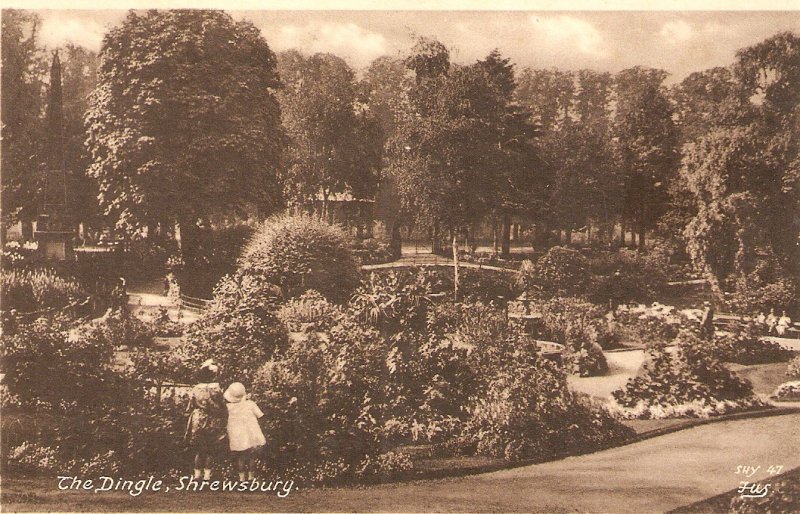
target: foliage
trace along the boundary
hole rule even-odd
[[[624,175],[624,196],[621,216],[634,224],[638,232],[640,250],[645,248],[644,238],[646,230],[654,227],[659,217],[664,213],[668,199],[667,186],[676,173],[680,158],[678,143],[678,132],[674,124],[672,107],[663,83],[668,74],[663,70],[637,66],[619,72],[615,78],[617,95],[613,127],[613,133],[618,143],[615,149],[617,161]]]
[[[150,324],[151,329],[155,337],[161,337],[165,338],[178,337],[182,336],[186,327],[183,323],[172,321],[169,317],[168,310],[164,307],[160,307],[154,316]]]
[[[39,52],[39,41],[41,20],[37,13],[10,9],[4,11],[2,18],[2,92],[1,98],[3,127],[2,150],[2,221],[4,226],[18,220],[31,221],[38,211],[41,200],[41,179],[39,155],[43,138],[42,105],[44,85],[43,78],[46,64]]]
[[[800,380],[800,356],[797,356],[790,361],[786,374],[790,377],[796,379]]]
[[[126,265],[135,272],[137,276],[152,278],[162,276],[167,268],[167,263],[170,258],[178,254],[178,247],[176,241],[172,238],[156,235],[150,235],[146,238],[136,238],[130,242],[129,249],[126,253]]]
[[[154,332],[154,327],[140,320],[123,309],[115,310],[109,309],[104,316],[86,324],[86,328],[91,334],[95,338],[113,346],[125,346],[132,348],[147,346],[153,342]]]
[[[395,257],[393,253],[389,242],[374,238],[357,240],[354,247],[353,252],[361,264],[379,264],[392,261]]]
[[[579,230],[594,221],[604,225],[612,224],[619,209],[619,191],[622,187],[622,178],[615,165],[611,126],[613,79],[611,75],[584,69],[576,72],[556,69],[524,69],[520,75],[514,96],[516,100],[530,112],[539,132],[535,150],[542,156],[538,181],[548,185],[543,190],[544,196],[534,197],[538,202],[536,218],[551,228],[568,231]],[[513,180],[514,186],[521,183],[517,180]]]
[[[272,469],[287,469],[302,463],[318,463],[343,461],[345,465],[339,471],[353,473],[353,467],[369,456],[377,456],[380,452],[381,387],[384,355],[380,339],[375,332],[344,319],[323,337],[311,332],[304,337],[293,337],[288,350],[279,357],[267,362],[254,377],[253,397],[266,413],[265,433],[269,441],[266,457]]]
[[[733,281],[733,291],[729,298],[730,305],[739,312],[749,313],[762,311],[767,312],[773,308],[776,312],[786,311],[794,313],[800,312],[800,282],[790,276],[783,276],[781,267],[766,258],[757,263],[753,272],[743,275],[737,275]]]
[[[85,299],[87,294],[82,285],[73,278],[58,272],[51,268],[41,268],[37,269],[28,269],[0,270],[0,289],[3,299],[3,310],[9,310],[14,309],[20,312],[30,312],[63,307],[76,301]]]
[[[569,391],[563,374],[543,364],[533,365],[523,359],[509,364],[492,378],[487,391],[471,409],[471,416],[466,425],[462,439],[463,443],[475,445],[477,453],[511,460],[548,458],[560,452],[585,451],[623,442],[633,436],[633,431],[612,418],[602,407]]]
[[[787,401],[800,400],[800,381],[788,381],[790,382],[785,382],[779,385],[770,397],[773,399]]]
[[[387,476],[396,476],[411,471],[414,467],[413,462],[407,453],[401,452],[390,451],[377,456],[377,458],[369,456],[359,463],[356,473],[357,476],[366,478],[370,477],[377,478],[383,478]]]
[[[688,416],[722,412],[730,408],[753,406],[753,392],[751,383],[738,377],[724,366],[720,360],[696,334],[685,331],[681,333],[680,344],[673,353],[662,345],[649,350],[648,357],[637,376],[630,379],[625,387],[612,393],[615,402],[630,414],[639,417],[657,416],[660,411],[688,405],[690,409],[682,412]]]
[[[26,472],[44,472],[49,474],[53,474],[63,470],[58,453],[55,449],[26,441],[20,445],[12,449],[7,458],[7,463],[10,468],[19,471]]]
[[[763,364],[777,362],[785,362],[792,358],[794,352],[785,348],[778,343],[764,339],[759,336],[757,327],[753,324],[747,324],[731,335],[717,336],[710,346],[713,350],[715,357],[725,362],[730,362],[747,365]]]
[[[307,58],[292,49],[278,55],[278,70],[284,86],[278,93],[283,124],[289,138],[284,186],[288,198],[298,205],[311,205],[321,193],[323,200],[323,215],[327,215],[327,199],[333,193],[351,193],[357,198],[371,198],[376,188],[382,152],[381,134],[369,110],[364,107],[362,99],[358,98],[354,72],[344,60],[329,53],[317,53]]]
[[[655,302],[650,307],[642,304],[636,305],[620,305],[615,312],[616,330],[621,341],[643,347],[651,347],[671,343],[678,334],[680,329],[689,322],[671,306],[663,305]]]
[[[213,358],[220,366],[219,381],[240,381],[246,385],[255,372],[271,357],[285,349],[287,342],[286,329],[276,316],[279,293],[273,286],[252,275],[238,274],[224,277],[215,290],[213,303],[189,329],[183,345],[180,349],[190,367],[196,370],[205,359]]]
[[[598,341],[608,339],[608,327],[603,316],[603,310],[590,303],[572,298],[554,298],[535,307],[539,310],[549,339],[564,346],[566,350],[565,360],[571,372],[584,376],[602,375],[608,371],[608,365]]]
[[[591,280],[588,260],[578,251],[558,246],[550,249],[547,253],[540,257],[533,269],[533,274],[519,279],[526,285],[530,284],[534,288],[539,288],[546,295],[554,295],[569,296],[585,294],[588,290]],[[530,267],[526,266],[523,272],[527,273],[531,271]]]
[[[279,286],[285,298],[295,297],[310,289],[316,290],[331,301],[342,303],[348,299],[359,282],[359,265],[352,252],[351,238],[342,229],[306,215],[278,215],[270,218],[264,222],[244,249],[240,262],[240,273]]]
[[[636,302],[650,302],[664,294],[668,278],[667,273],[670,268],[669,263],[664,260],[662,256],[654,253],[651,249],[645,253],[623,250],[589,259],[589,266],[596,279],[594,299],[602,303],[607,303],[610,299],[614,304]]]
[[[67,411],[71,409],[90,410],[108,402],[113,395],[113,378],[109,370],[114,348],[113,343],[90,330],[81,330],[71,336],[59,326],[43,319],[33,323],[21,325],[14,335],[2,335],[2,362],[4,381],[9,393],[18,397],[23,405],[39,406],[49,410]],[[56,376],[58,381],[58,387],[52,387]]]
[[[277,312],[276,316],[291,331],[295,332],[320,331],[324,332],[328,331],[341,320],[344,314],[339,306],[332,304],[316,291],[308,290],[298,297],[294,298],[283,304]]]
[[[687,249],[696,266],[704,272],[718,296],[725,290],[735,292],[735,303],[742,308],[756,308],[779,302],[790,309],[797,300],[797,285],[787,279],[797,275],[797,228],[785,214],[785,206],[797,206],[797,166],[800,149],[796,131],[798,96],[794,93],[800,83],[797,60],[800,38],[786,31],[738,52],[733,69],[736,97],[730,100],[725,109],[742,111],[745,115],[714,124],[685,149],[681,170],[688,189],[697,205],[697,212],[686,228]]]
[[[368,323],[386,334],[395,334],[404,330],[412,330],[420,332],[424,331],[429,300],[427,296],[432,293],[432,282],[434,278],[431,272],[421,270],[414,273],[391,271],[385,274],[373,273],[355,292],[349,305],[350,310],[356,318]]]
[[[238,22],[221,10],[152,10],[144,12],[130,11],[122,23],[106,33],[101,50],[97,87],[92,94],[86,117],[88,145],[93,160],[88,173],[100,183],[100,205],[117,225],[132,234],[149,225],[181,223],[182,244],[191,247],[191,233],[197,219],[221,213],[237,215],[250,207],[272,213],[282,202],[277,176],[283,139],[278,103],[272,91],[279,85],[276,69],[276,58],[256,26],[246,21]]]
[[[194,246],[182,252],[183,262],[176,272],[182,291],[191,296],[206,298],[213,293],[214,288],[222,277],[235,272],[243,249],[254,233],[254,228],[247,224],[242,223],[229,226],[216,226],[199,228],[194,235]]]

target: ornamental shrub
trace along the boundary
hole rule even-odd
[[[41,268],[37,269],[24,269],[0,270],[0,292],[4,310],[14,309],[20,312],[31,312],[64,307],[77,300],[84,300],[88,295],[80,283],[74,278],[60,274],[51,268]]]
[[[800,356],[797,356],[790,361],[786,374],[787,375],[792,378],[800,380]]]
[[[726,334],[715,337],[713,342],[710,346],[714,351],[716,357],[723,361],[747,365],[762,364],[789,361],[795,353],[783,347],[779,343],[761,338],[757,327],[752,322],[740,327],[734,334]]]
[[[386,355],[379,334],[348,319],[344,319],[326,334],[312,332],[292,338],[288,350],[263,365],[255,376],[252,393],[253,398],[265,412],[265,434],[269,441],[265,451],[272,470],[286,470],[306,464],[341,463],[333,467],[341,475],[354,474],[358,464],[368,457],[377,457],[381,450],[382,388]]]
[[[57,323],[41,319],[32,323],[20,325],[15,335],[2,335],[0,357],[5,385],[11,395],[15,395],[23,405],[58,411],[94,409],[113,401],[114,374],[111,370],[114,348],[113,343],[97,335],[95,331],[84,329],[70,333]]]
[[[386,263],[395,260],[391,247],[391,243],[385,240],[373,238],[356,240],[353,247],[353,251],[361,264],[377,264]]]
[[[298,296],[308,289],[316,290],[334,303],[345,303],[360,282],[359,264],[352,251],[353,245],[352,238],[338,226],[329,224],[307,215],[278,215],[270,218],[263,223],[246,246],[239,262],[239,272],[278,286],[286,299]]]
[[[664,346],[651,347],[648,357],[638,375],[630,379],[624,388],[613,392],[612,396],[618,405],[639,417],[650,417],[660,409],[675,408],[682,405],[695,404],[700,410],[708,406],[711,411],[719,411],[715,405],[730,403],[733,407],[738,403],[744,408],[755,406],[752,384],[748,381],[740,378],[726,367],[702,339],[692,332],[682,331],[679,336],[679,344],[673,353]]]
[[[153,326],[133,316],[125,309],[113,310],[109,308],[105,315],[100,318],[88,322],[85,326],[95,337],[112,346],[120,346],[124,345],[130,348],[142,347],[152,344],[155,333]]]
[[[574,452],[589,451],[615,444],[620,444],[632,437],[633,431],[612,418],[600,405],[569,391],[564,374],[547,363],[515,359],[493,376],[486,391],[471,408],[471,416],[465,426],[460,444],[473,446],[477,454],[498,457],[511,461],[526,459],[545,459],[561,452]]]
[[[292,332],[314,331],[328,331],[340,321],[344,315],[340,306],[332,304],[319,293],[313,290],[308,290],[298,297],[292,299],[280,306],[276,317]]]
[[[590,292],[592,279],[588,260],[578,251],[563,247],[557,246],[552,248],[536,262],[533,276],[527,276],[519,280],[524,284],[540,288],[543,294],[550,296],[568,296],[585,295]]]
[[[219,381],[239,381],[249,385],[249,381],[267,360],[284,350],[287,345],[287,330],[276,316],[280,293],[275,286],[265,282],[262,277],[238,273],[233,276],[225,276],[216,287],[212,304],[187,331],[185,342],[180,349],[189,366],[195,369],[206,359],[213,358],[220,366]]]
[[[651,249],[646,253],[629,250],[620,250],[616,252],[595,257],[589,261],[591,272],[596,276],[593,300],[605,304],[611,300],[614,304],[636,302],[643,302],[648,303],[664,295],[669,277],[670,265],[664,257],[655,253]]]
[[[554,298],[540,304],[536,307],[542,315],[542,319],[546,332],[545,337],[564,346],[566,350],[565,361],[568,365],[570,372],[583,376],[592,376],[604,374],[608,371],[608,365],[598,341],[610,339],[608,327],[602,309],[590,303],[574,298]]]

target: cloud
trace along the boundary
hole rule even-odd
[[[566,15],[560,15],[552,17],[542,17],[532,16],[531,21],[538,31],[550,45],[558,46],[571,45],[584,54],[596,57],[608,57],[608,50],[602,34],[590,22]]]
[[[103,37],[107,29],[104,25],[94,20],[67,16],[54,15],[43,17],[40,33],[42,43],[49,48],[54,48],[70,42],[94,51],[99,51]]]
[[[692,39],[695,35],[694,29],[686,21],[680,20],[673,20],[663,24],[659,33],[663,37],[673,44],[684,42]]]
[[[276,31],[262,29],[263,34],[271,46],[278,51],[290,49],[296,49],[309,54],[323,52],[335,54],[349,59],[352,65],[363,68],[376,58],[387,53],[387,42],[385,37],[379,33],[369,31],[354,23],[337,23],[313,21],[301,26],[289,24],[280,26]]]

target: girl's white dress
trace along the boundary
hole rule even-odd
[[[258,418],[262,417],[263,413],[253,401],[249,400],[243,400],[238,403],[227,403],[228,413],[227,429],[230,447],[230,451],[243,451],[262,446],[266,444],[266,440],[258,423]]]

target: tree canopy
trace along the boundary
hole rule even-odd
[[[256,26],[248,22],[237,22],[222,11],[192,10],[150,11],[142,13],[131,11],[121,25],[108,31],[103,41],[98,81],[86,118],[92,163],[89,172],[99,183],[100,201],[105,213],[130,234],[153,223],[181,223],[182,228],[194,226],[197,220],[219,213],[241,213],[253,208],[269,214],[283,204],[277,176],[284,141],[275,89],[279,86],[275,56]]]

